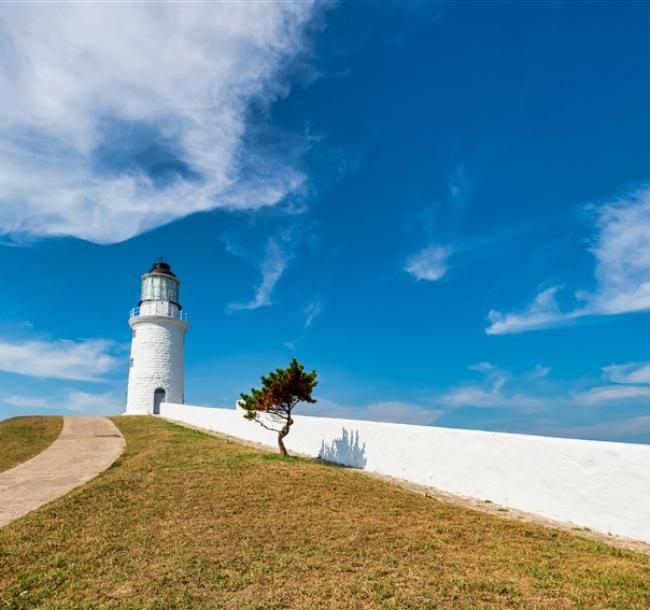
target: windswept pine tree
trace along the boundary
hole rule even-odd
[[[278,368],[267,376],[261,376],[261,389],[252,388],[250,394],[242,393],[239,405],[246,411],[245,418],[255,421],[267,429],[278,432],[278,444],[281,454],[286,457],[288,455],[283,440],[288,434],[293,423],[292,414],[293,410],[299,402],[313,403],[317,402],[312,396],[313,389],[317,384],[317,371],[305,372],[303,365],[294,358],[286,369]]]

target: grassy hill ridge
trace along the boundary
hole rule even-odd
[[[647,609],[650,605],[650,557],[618,549],[532,524],[508,521],[420,496],[356,472],[304,459],[283,460],[278,456],[149,417],[119,417],[114,420],[127,439],[127,450],[113,467],[83,487],[0,531],[0,608],[185,608],[298,609],[331,608],[434,609],[522,608]]]

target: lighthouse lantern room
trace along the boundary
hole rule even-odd
[[[188,327],[187,317],[180,304],[179,295],[180,280],[172,271],[170,265],[159,259],[141,279],[141,297],[137,308],[132,309],[129,321],[132,332],[131,350],[126,411],[126,415],[159,414],[161,402],[184,403],[184,335]]]

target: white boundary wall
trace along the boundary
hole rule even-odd
[[[481,431],[303,416],[294,416],[295,423],[284,443],[290,451],[327,459],[460,495],[492,502],[549,518],[591,528],[595,530],[650,542],[650,445],[553,438]],[[163,417],[247,440],[275,446],[277,435],[244,418],[241,409],[225,409],[163,403],[160,410]]]

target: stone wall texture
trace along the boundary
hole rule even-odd
[[[544,437],[458,429],[302,416],[294,416],[295,423],[285,441],[289,450],[416,483],[459,495],[483,500],[598,531],[650,542],[650,446],[646,445]],[[161,405],[161,415],[169,419],[275,447],[276,435],[256,423],[245,420],[241,409],[224,409],[174,404]]]

